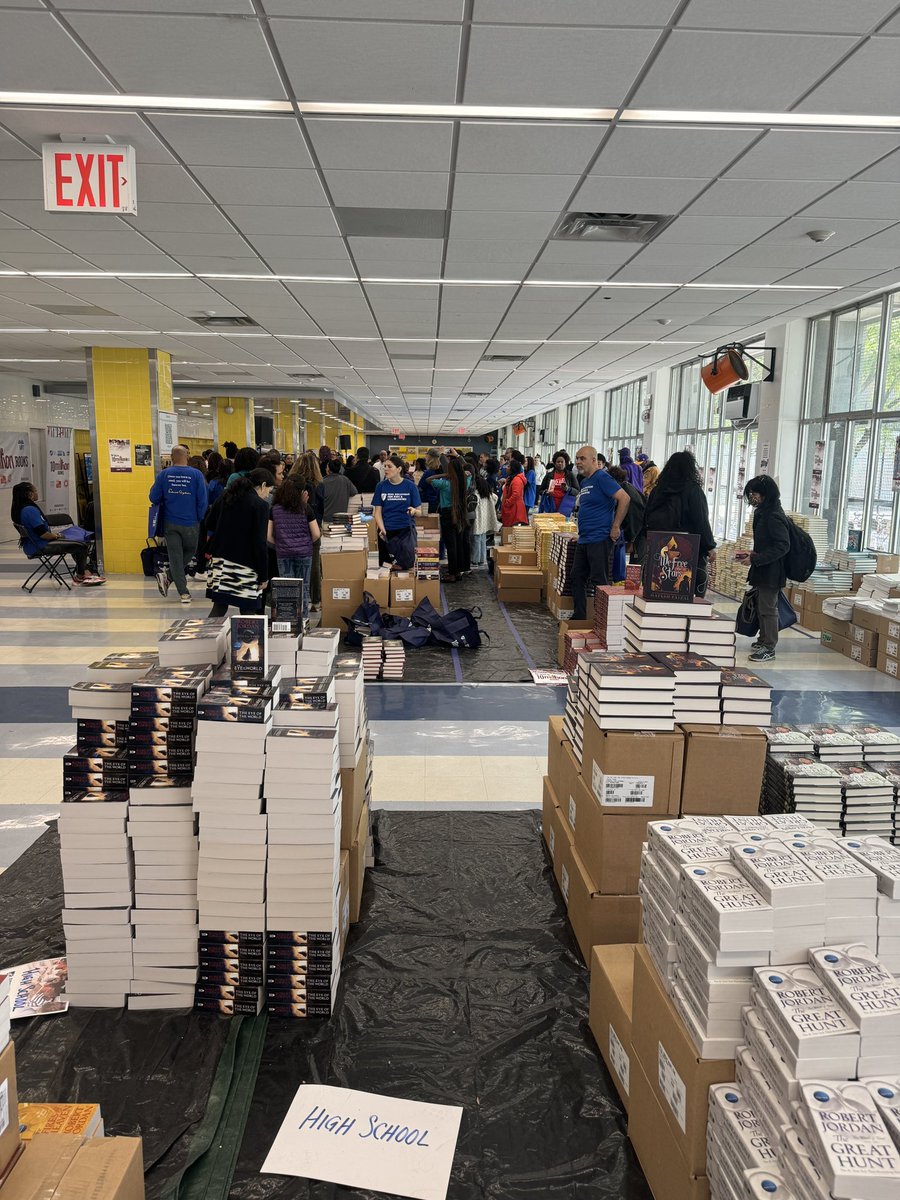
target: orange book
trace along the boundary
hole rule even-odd
[[[104,1132],[99,1105],[91,1103],[79,1104],[49,1103],[19,1103],[18,1109],[21,1140],[29,1141],[35,1133],[69,1134],[81,1136],[85,1140],[97,1136],[103,1136]]]

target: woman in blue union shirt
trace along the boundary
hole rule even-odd
[[[385,541],[389,555],[399,570],[410,570],[414,564],[416,544],[414,515],[421,503],[420,494],[412,478],[404,475],[404,460],[398,455],[391,455],[384,464],[385,478],[376,489],[373,498],[373,516],[381,538]]]
[[[51,548],[55,552],[73,556],[75,569],[73,579],[75,583],[96,586],[106,582],[104,578],[87,570],[88,547],[82,542],[67,542],[62,534],[52,530],[38,504],[38,491],[30,481],[17,483],[12,490],[11,521],[23,530],[21,541],[22,547],[28,557],[34,557]]]

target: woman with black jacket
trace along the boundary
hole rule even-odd
[[[222,617],[233,605],[243,614],[253,614],[261,612],[261,598],[269,578],[267,535],[270,512],[268,497],[275,484],[275,476],[266,469],[256,468],[235,481],[215,504],[208,519],[210,561],[207,574],[207,596],[212,602],[211,617]]]
[[[699,535],[700,541],[695,593],[699,596],[705,595],[708,582],[708,562],[714,561],[716,542],[710,526],[707,501],[701,485],[699,471],[693,453],[685,450],[672,454],[661,471],[654,489],[646,499],[646,504],[643,533],[655,530],[683,532]]]
[[[790,549],[790,535],[788,519],[782,508],[779,488],[773,479],[765,474],[749,480],[743,494],[753,508],[753,549],[750,553],[740,552],[734,557],[751,562],[747,582],[757,590],[757,608],[760,628],[759,637],[749,657],[752,662],[773,661],[778,638],[778,596],[787,579],[785,559]]]

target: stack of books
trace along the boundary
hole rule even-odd
[[[350,534],[346,527],[332,526],[320,540],[321,554],[327,554],[361,550],[368,553],[368,534]]]
[[[342,768],[355,766],[362,740],[368,736],[368,721],[364,685],[364,675],[361,655],[349,651],[338,656],[335,663],[334,680],[334,697],[338,707],[339,719],[340,760]]]
[[[577,538],[575,534],[563,531],[554,531],[550,538],[549,561],[555,568],[558,595],[570,595],[570,588]]]
[[[286,678],[297,675],[297,658],[300,651],[304,634],[301,626],[301,631],[291,632],[270,632],[268,639],[268,660],[270,667],[278,667]]]
[[[727,668],[722,670],[721,687],[722,709],[722,724],[739,725],[767,726],[771,721],[772,712],[771,697],[771,687],[762,678],[747,670]]]
[[[535,548],[535,528],[531,525],[520,525],[512,527],[509,545],[512,549],[526,551],[533,551]]]
[[[589,713],[600,730],[630,730],[669,731],[674,729],[675,676],[668,666],[647,654],[601,654],[590,656],[589,693]]]
[[[336,629],[324,628],[316,628],[304,634],[301,647],[296,659],[296,672],[298,676],[307,676],[323,677],[332,674],[339,647],[340,631]]]
[[[74,684],[68,691],[68,700],[73,718],[77,721],[127,721],[131,706],[131,682],[113,682],[85,681]]]
[[[194,743],[198,702],[208,688],[212,675],[212,667],[206,666],[157,668],[131,685],[132,699],[129,720],[127,756],[130,777],[165,775],[192,778],[194,762]]]
[[[565,635],[564,640],[565,646],[563,664],[563,669],[570,674],[576,670],[578,658],[581,654],[606,649],[605,640],[592,630],[570,630]]]
[[[271,597],[271,623],[270,632],[278,634],[297,634],[302,632],[304,596],[304,584],[301,578],[279,576],[271,579],[269,585]]]
[[[607,586],[600,586],[595,589],[594,600],[594,631],[598,636],[602,644],[600,648],[612,651],[625,651],[625,612],[634,605],[636,592],[621,587]]]
[[[764,774],[761,805],[762,811],[768,814],[794,813],[804,816],[815,825],[840,834],[843,803],[840,775],[834,767],[810,755],[791,754],[776,756],[767,755]]]
[[[800,1086],[800,1099],[797,1107],[796,1128],[803,1131],[800,1140],[809,1161],[809,1168],[795,1176],[801,1184],[808,1177],[821,1180],[821,1187],[826,1195],[881,1198],[895,1196],[900,1192],[900,1160],[892,1133],[896,1128],[896,1109],[884,1099],[883,1078],[873,1082],[819,1082],[819,1075],[816,1082],[803,1082]],[[865,1155],[857,1153],[864,1145]]]
[[[851,724],[846,727],[846,731],[859,741],[862,747],[864,761],[868,763],[888,762],[900,758],[900,734],[890,732],[877,724]]]
[[[266,762],[266,738],[272,727],[273,689],[264,682],[255,685],[245,682],[229,691],[210,691],[200,705],[197,738],[197,763],[192,791],[193,806],[199,817],[199,856],[198,879],[199,922],[198,951],[199,973],[195,1006],[229,1015],[258,1013],[263,1004],[265,925],[265,885],[267,854],[267,819],[263,810],[262,787]]]
[[[877,559],[874,552],[866,550],[853,551],[849,550],[839,550],[835,549],[828,557],[831,564],[840,570],[849,571],[853,574],[869,574],[877,571]]]
[[[434,580],[440,578],[440,567],[439,544],[428,542],[419,541],[416,547],[414,571],[416,579]]]
[[[301,1018],[331,1016],[340,971],[340,858],[341,798],[339,745],[337,728],[319,728],[299,723],[295,725],[274,727],[267,744],[264,791],[268,825],[269,850],[266,883],[267,904],[266,921],[267,966],[265,992],[270,1013]]]
[[[625,609],[624,618],[626,648],[632,651],[648,653],[687,650],[688,617],[694,607],[686,603],[648,600],[637,594],[632,607]]]
[[[159,663],[161,667],[211,664],[216,667],[227,654],[230,627],[227,618],[218,618],[192,618],[176,621],[160,638],[158,644]]]
[[[732,1196],[740,1197],[745,1194],[745,1172],[772,1167],[777,1163],[776,1151],[765,1132],[763,1125],[743,1089],[733,1083],[712,1085],[709,1092],[709,1109],[707,1131],[707,1170],[711,1195],[717,1200]]]
[[[826,886],[819,874],[794,854],[790,843],[780,839],[754,835],[754,839],[730,847],[732,862],[773,909],[771,962],[786,963],[802,961],[809,946],[822,946],[826,940]]]
[[[831,596],[843,593],[849,593],[852,589],[852,572],[848,570],[839,570],[835,567],[819,564],[809,578],[800,585],[800,590],[809,592],[815,595]]]
[[[381,672],[383,657],[383,638],[367,635],[362,637],[362,663],[365,682],[378,680]]]
[[[791,852],[823,881],[825,888],[825,944],[859,939],[876,945],[878,933],[878,913],[877,878],[874,873],[852,857],[842,841],[825,832],[811,835],[796,834],[785,843]]]
[[[788,511],[786,515],[800,528],[809,534],[814,543],[819,561],[823,561],[829,550],[828,522],[825,518],[811,514]]]
[[[386,681],[394,680],[398,681],[403,679],[405,663],[405,651],[403,642],[399,639],[384,640],[384,658],[382,672],[382,678]]]
[[[850,838],[877,835],[892,838],[894,833],[895,805],[895,792],[893,783],[883,774],[861,763],[841,762],[836,766],[840,776],[843,802],[841,826],[845,836]]]
[[[574,756],[577,762],[582,763],[584,732],[584,709],[582,705],[579,682],[584,668],[594,656],[590,654],[579,656],[577,674],[570,676],[567,685],[563,724],[565,736],[572,746]]]
[[[719,696],[721,669],[711,660],[689,652],[664,652],[655,654],[654,658],[665,665],[672,673],[675,681],[674,692],[674,719],[676,723],[705,724],[719,725],[722,721]]]
[[[159,657],[155,651],[135,651],[133,652],[112,653],[88,666],[89,681],[107,683],[131,683],[159,665]]]
[[[693,616],[693,606],[688,622],[688,651],[711,660],[719,667],[733,667],[735,663],[736,635],[733,620],[722,617],[710,611],[702,616]]]
[[[764,730],[767,740],[767,755],[795,754],[814,754],[814,747],[811,735],[801,726],[785,724],[767,726]]]
[[[129,794],[128,831],[134,856],[134,907],[130,918],[134,927],[133,970],[128,999],[129,1009],[189,1008],[193,1003],[197,974],[197,890],[198,848],[195,817],[191,807],[191,778],[151,774],[133,779]]]
[[[870,599],[880,608],[887,599],[897,598],[900,587],[900,573],[874,573],[868,575],[861,581],[857,596],[859,600]]]
[[[65,795],[58,822],[64,894],[62,915],[68,966],[67,998],[71,1007],[122,1007],[129,992],[133,972],[131,910],[133,899],[133,858],[127,835],[128,791],[104,792],[97,787]]]
[[[803,726],[803,730],[808,733],[812,741],[815,754],[823,762],[834,762],[850,763],[861,762],[863,758],[862,743],[850,733],[836,726],[826,723],[816,723]]]

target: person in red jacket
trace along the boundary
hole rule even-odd
[[[508,477],[504,485],[501,507],[501,525],[507,527],[528,523],[527,512],[524,501],[524,496],[526,481],[522,466],[517,460],[511,458],[508,468]]]

